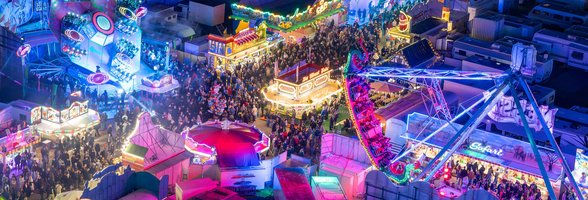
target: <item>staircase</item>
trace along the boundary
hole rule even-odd
[[[226,29],[223,24],[220,24],[214,27],[217,29],[217,30],[219,34],[219,35],[223,35],[225,30],[226,30]]]
[[[405,146],[407,145],[403,144],[400,144],[392,142],[390,143],[391,145],[391,153],[394,155],[398,155],[404,151],[405,150]]]

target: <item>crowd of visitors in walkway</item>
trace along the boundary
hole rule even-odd
[[[484,190],[493,194],[497,197],[502,200],[518,199],[523,200],[541,200],[547,194],[541,192],[545,190],[544,186],[538,186],[536,182],[538,178],[530,175],[526,175],[519,172],[509,172],[510,169],[494,166],[486,162],[481,162],[473,160],[462,162],[456,159],[449,160],[443,170],[439,172],[439,176],[435,179],[432,182],[436,188],[445,185],[452,187],[464,193],[469,190]],[[572,191],[568,190],[563,193],[563,199],[575,199]],[[443,177],[447,173],[451,175],[448,177]]]

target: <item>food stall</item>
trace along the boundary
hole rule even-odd
[[[338,81],[330,78],[332,70],[326,66],[322,66],[304,61],[302,61],[284,70],[274,79],[275,83],[266,88],[262,92],[266,100],[272,104],[276,110],[285,111],[295,110],[297,114],[313,109],[313,107],[319,105],[328,100],[333,96],[339,94],[343,89]]]
[[[65,136],[70,136],[78,134],[89,128],[93,127],[100,123],[100,115],[95,111],[88,108],[88,101],[81,102],[75,101],[67,108],[60,111],[51,107],[43,106],[39,106],[31,109],[31,122],[34,126],[35,130],[41,134],[50,138],[61,138]]]
[[[282,38],[267,34],[267,26],[265,22],[260,22],[259,24],[249,23],[247,28],[238,31],[236,35],[230,36],[221,36],[212,34],[208,35],[209,47],[208,56],[209,54],[209,62],[219,69],[232,71],[234,65],[238,64],[238,62],[248,61],[257,59],[257,56],[268,51],[272,47],[281,42]]]

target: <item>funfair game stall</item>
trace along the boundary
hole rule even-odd
[[[275,110],[284,111],[295,111],[299,115],[304,111],[308,111],[328,100],[335,95],[338,95],[343,89],[338,81],[330,78],[332,70],[326,66],[322,66],[304,61],[302,61],[286,69],[279,73],[278,77],[274,79],[275,83],[264,89],[262,92],[266,100],[273,104]]]
[[[3,163],[9,163],[11,162],[6,160],[12,160],[16,155],[26,150],[32,151],[31,147],[41,141],[41,137],[37,132],[30,128],[25,128],[27,129],[20,130],[14,133],[10,133],[0,138],[0,143],[1,149],[0,154],[4,160]]]
[[[80,133],[99,124],[100,122],[100,115],[95,111],[88,108],[88,101],[81,102],[75,101],[67,108],[60,111],[50,107],[42,106],[31,109],[31,120],[34,127],[40,134],[46,137],[54,139],[62,138],[62,137],[75,135]]]
[[[259,23],[252,23],[248,24],[248,27],[238,31],[236,35],[228,36],[208,35],[209,45],[209,62],[219,69],[228,70],[232,71],[234,65],[238,64],[238,62],[249,61],[257,59],[260,54],[269,51],[270,48],[282,41],[279,35],[268,35],[267,30],[267,26],[265,22],[261,22]]]
[[[267,24],[268,28],[279,32],[282,37],[287,39],[288,42],[299,42],[301,38],[312,36],[315,32],[313,28],[316,28],[318,23],[324,22],[329,23],[332,21],[337,25],[344,23],[344,9],[342,0],[320,0],[315,2],[309,1],[275,1],[261,5],[255,5],[255,2],[247,2],[249,5],[235,3],[231,4],[232,14],[230,18],[241,21],[246,22],[259,19],[264,20]]]

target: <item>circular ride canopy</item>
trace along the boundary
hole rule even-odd
[[[260,164],[257,154],[266,151],[269,147],[269,138],[262,132],[256,128],[243,123],[231,122],[210,121],[190,130],[186,134],[186,149],[195,154],[207,157],[211,157],[216,155],[217,160],[220,167],[242,167],[259,166]]]

